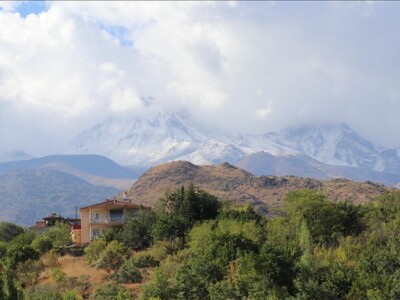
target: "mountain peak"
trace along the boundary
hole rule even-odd
[[[266,136],[278,144],[298,151],[320,161],[331,164],[336,165],[373,168],[377,163],[378,153],[373,144],[360,136],[347,125],[343,124],[328,124],[319,126],[315,125],[287,129],[276,133],[270,133]]]
[[[81,134],[77,139],[75,145],[76,152],[90,154],[94,153],[106,156],[121,164],[148,168],[163,163],[179,160],[185,160],[195,164],[208,165],[218,164],[225,162],[234,165],[242,163],[242,166],[250,164],[245,158],[251,158],[251,161],[270,161],[269,168],[262,167],[262,170],[253,163],[253,169],[259,174],[290,174],[303,175],[321,178],[332,178],[341,174],[354,174],[356,168],[366,176],[372,172],[388,172],[393,182],[392,174],[400,174],[400,158],[397,151],[391,151],[387,149],[380,149],[354,131],[346,123],[332,124],[308,125],[295,128],[291,128],[262,135],[242,135],[215,131],[211,132],[193,122],[188,113],[165,111],[155,106],[148,109],[149,114],[137,115],[129,119],[125,118],[110,118],[105,122],[99,124]],[[329,166],[348,168],[354,168],[338,174]],[[252,155],[257,153],[265,153],[262,155]],[[325,166],[323,171],[321,165]]]

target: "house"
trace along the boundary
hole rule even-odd
[[[79,224],[74,224],[71,226],[71,230],[70,233],[73,244],[80,247],[82,245],[81,242],[81,225]]]
[[[80,231],[80,243],[75,243],[83,245],[87,244],[100,235],[102,232],[111,228],[115,228],[122,227],[127,220],[127,218],[135,213],[139,209],[143,206],[131,203],[130,201],[113,199],[114,200],[107,200],[103,202],[89,206],[80,209],[81,222]]]
[[[40,221],[36,221],[36,224],[30,227],[29,226],[29,230],[37,232],[41,232],[45,231],[51,227],[52,227],[59,223],[62,223],[70,225],[70,226],[80,224],[80,219],[66,218],[65,218],[60,215],[55,214],[57,213],[53,213],[46,217],[45,217]]]

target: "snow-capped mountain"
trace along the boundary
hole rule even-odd
[[[304,176],[316,176],[320,178],[328,178],[344,176],[349,178],[368,179],[393,184],[400,176],[400,149],[380,149],[356,133],[349,127],[343,124],[337,125],[307,126],[259,135],[242,135],[235,133],[228,133],[215,131],[211,132],[194,123],[190,118],[183,114],[175,113],[159,112],[150,116],[142,116],[127,120],[125,119],[111,118],[80,134],[75,143],[75,152],[83,154],[98,154],[106,156],[121,164],[148,167],[174,160],[186,160],[196,164],[212,164],[226,162],[239,165],[244,168],[256,170],[259,175],[265,168],[265,175],[279,175],[290,175],[294,172],[299,176],[304,168]],[[269,155],[256,155],[263,152]]]
[[[360,136],[345,124],[338,125],[307,126],[285,130],[275,133],[266,134],[266,138],[273,141],[279,145],[286,147],[307,155],[322,162],[333,165],[359,167],[377,170],[382,167],[382,159],[379,152],[373,144]]]
[[[186,159],[199,164],[208,164],[223,160],[238,160],[244,155],[241,150],[231,145],[212,138],[210,134],[192,124],[191,120],[180,114],[176,113],[171,113],[161,112],[151,117],[141,117],[130,120],[110,119],[97,125],[91,129],[80,134],[77,139],[75,145],[76,152],[81,153],[93,153],[102,154],[124,165],[151,166],[167,161],[181,159]]]

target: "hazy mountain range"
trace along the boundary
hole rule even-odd
[[[124,119],[110,118],[79,135],[73,145],[75,154],[63,155],[52,155],[39,158],[34,158],[22,151],[3,153],[2,160],[10,160],[0,164],[0,204],[9,208],[0,214],[0,221],[7,220],[23,224],[32,224],[35,219],[40,218],[52,211],[71,216],[75,205],[82,206],[114,196],[129,187],[132,192],[135,188],[134,183],[146,170],[166,162],[180,160],[190,162],[197,165],[211,165],[227,162],[255,175],[265,175],[282,176],[291,175],[326,180],[338,178],[346,178],[364,182],[369,181],[392,185],[400,183],[400,149],[385,149],[373,144],[359,135],[345,124],[315,126],[306,126],[258,135],[244,135],[206,130],[184,115],[176,113],[160,112],[151,116],[142,116],[128,120]],[[157,193],[153,194],[150,189],[139,190],[139,194],[132,193],[135,198],[155,202],[169,184],[173,186],[190,182],[191,176],[175,180],[171,170],[159,177],[143,176],[139,182],[139,187],[158,183],[162,178],[162,184],[157,185]],[[262,211],[266,200],[269,208],[272,204],[254,191],[241,194],[242,188],[232,194],[219,192],[217,187],[211,186],[219,196],[245,200],[258,206]],[[214,174],[207,179],[208,173],[204,171],[200,182],[203,188],[207,188],[205,181],[214,180]],[[233,172],[229,177],[245,174],[230,168],[220,168],[218,172],[229,170]],[[191,165],[185,165],[184,172],[191,174],[197,169]],[[304,188],[309,183],[301,184],[294,180],[294,188]],[[236,181],[230,178],[227,183],[223,181],[224,186]],[[150,177],[150,182],[145,184],[143,178]],[[248,179],[252,182],[265,179]],[[152,195],[154,199],[146,199]],[[171,179],[165,179],[171,175]]]
[[[14,161],[10,162],[0,163],[0,173],[2,173],[14,170],[53,170],[69,174],[80,178],[94,185],[107,186],[123,189],[129,186],[133,183],[134,179],[141,175],[133,170],[123,167],[111,160],[103,156],[97,155],[51,155],[45,157]]]
[[[4,221],[8,221],[23,225],[33,225],[35,221],[40,220],[45,217],[54,212],[62,215],[66,217],[75,217],[75,209],[101,201],[106,198],[112,197],[122,191],[115,188],[96,185],[91,184],[75,176],[53,170],[43,169],[41,170],[17,170],[2,172],[0,174],[0,204],[2,208],[0,211],[0,222]]]

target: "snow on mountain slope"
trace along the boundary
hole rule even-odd
[[[209,132],[196,125],[187,117],[177,113],[160,112],[150,117],[137,117],[130,120],[111,118],[80,134],[75,142],[74,153],[97,154],[106,156],[123,165],[152,166],[164,162],[175,160],[186,160],[196,164],[211,164],[224,162],[235,163],[247,155],[253,153],[264,151],[274,155],[292,155],[298,153],[286,147],[270,141],[264,136],[253,136],[231,135],[219,132]]]
[[[217,164],[224,162],[236,162],[242,158],[246,155],[243,151],[231,144],[226,143],[210,139],[201,144],[198,149],[188,155],[179,157],[179,160],[184,160],[192,162],[192,163],[201,165],[214,163]]]
[[[361,167],[369,169],[376,169],[383,162],[377,149],[371,143],[357,134],[346,125],[342,125],[308,126],[281,131],[277,133],[270,133],[265,136],[279,145],[284,146],[309,156],[327,164],[356,167]]]
[[[215,131],[211,132],[194,123],[190,118],[182,114],[160,111],[155,114],[126,119],[111,118],[82,133],[75,142],[75,153],[104,155],[123,165],[133,165],[139,167],[150,167],[162,163],[175,160],[186,160],[196,164],[212,164],[224,162],[235,164],[249,156],[262,152],[281,159],[274,161],[267,155],[263,155],[261,159],[268,158],[264,163],[266,171],[273,166],[267,165],[273,161],[283,166],[288,170],[296,170],[296,174],[300,172],[301,166],[307,166],[312,161],[318,161],[326,165],[354,168],[354,172],[359,169],[400,175],[400,149],[382,149],[375,146],[370,142],[360,136],[346,125],[305,126],[262,135],[245,135]],[[325,172],[317,166],[311,165],[308,174]],[[327,173],[328,178],[336,175]],[[260,161],[259,154],[256,160]]]
[[[201,164],[210,164],[225,161],[235,162],[244,156],[243,152],[233,145],[223,142],[220,138],[212,139],[212,133],[206,132],[192,124],[191,120],[180,114],[162,112],[150,117],[142,117],[129,120],[109,119],[78,136],[75,145],[75,152],[82,153],[94,153],[104,155],[122,164],[128,165],[147,166],[152,166],[164,162],[174,160],[188,160],[194,163]]]

